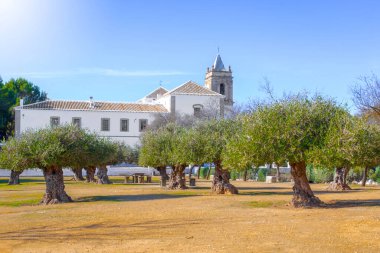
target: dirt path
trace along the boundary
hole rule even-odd
[[[67,191],[77,203],[49,206],[0,206],[0,252],[203,252],[380,252],[380,187],[369,187],[345,193],[330,193],[324,191],[325,185],[313,185],[313,189],[321,200],[330,203],[329,208],[313,209],[292,209],[285,204],[291,199],[291,184],[269,184],[246,182],[234,182],[242,194],[235,196],[218,196],[209,194],[209,182],[200,183],[198,188],[182,191],[173,191],[161,190],[157,186],[91,185],[68,182]],[[32,184],[18,188],[0,188],[0,196],[2,200],[16,199],[26,195],[32,198],[42,197],[43,185]]]

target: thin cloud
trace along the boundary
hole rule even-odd
[[[24,72],[8,73],[7,75],[15,77],[24,76],[34,78],[38,78],[43,79],[65,77],[81,75],[94,75],[114,77],[138,77],[161,76],[171,76],[186,75],[190,73],[179,71],[172,71],[150,70],[133,71],[116,69],[104,68],[82,68],[77,70],[67,71],[58,71],[36,72]]]

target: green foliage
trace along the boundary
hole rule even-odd
[[[258,171],[258,181],[263,182],[267,181],[266,180],[266,176],[268,172],[268,170],[264,168],[260,168]]]
[[[369,178],[378,183],[380,183],[380,167],[378,167],[380,166],[376,167],[374,172],[371,174],[370,174]]]
[[[334,176],[334,170],[322,167],[319,167],[311,165],[307,165],[306,171],[307,175],[309,181],[315,183],[325,183],[330,182],[333,180]]]
[[[54,166],[59,167],[84,167],[92,165],[102,165],[107,164],[113,160],[117,150],[117,145],[107,139],[99,137],[97,135],[88,133],[84,130],[72,125],[42,129],[35,131],[25,132],[21,138],[10,138],[0,154],[0,167],[13,170],[23,170],[29,168],[38,168],[43,169]]]
[[[28,81],[22,78],[12,79],[4,84],[1,79],[0,84],[0,140],[6,137],[12,136],[14,131],[14,107],[19,105],[21,97],[24,99],[24,104],[28,104],[41,101],[46,100],[47,96],[45,92],[41,91],[39,87]]]

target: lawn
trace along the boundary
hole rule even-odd
[[[44,183],[42,179],[30,178],[26,181],[22,178],[22,185],[7,187],[5,179],[0,179],[0,252],[235,252],[380,252],[380,187],[355,187],[353,191],[341,193],[324,191],[327,185],[311,185],[316,195],[328,204],[326,208],[306,209],[295,209],[286,205],[292,196],[291,183],[270,184],[249,182],[234,182],[241,194],[234,196],[220,196],[210,194],[209,188],[211,183],[206,181],[197,181],[197,187],[182,191],[172,191],[160,189],[157,183],[142,185],[123,184],[101,185],[65,181],[67,193],[74,199],[74,203],[46,206],[37,205],[44,192]],[[121,182],[121,178],[111,178],[111,180]]]

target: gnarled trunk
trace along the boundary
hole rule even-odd
[[[230,175],[229,171],[225,170],[222,168],[220,163],[215,163],[215,172],[212,184],[212,189],[211,187],[212,192],[219,194],[238,194],[238,189],[233,185],[229,182],[230,176]]]
[[[24,170],[19,171],[11,170],[11,172],[9,180],[8,185],[15,185],[20,184],[19,175],[20,177],[20,175],[23,171]]]
[[[366,166],[363,171],[362,181],[361,185],[364,186],[366,186],[367,177],[368,175],[368,171],[369,167]]]
[[[280,165],[276,163],[276,176],[277,182],[280,182]]]
[[[211,167],[212,169],[211,164],[209,164],[209,170],[208,168],[206,179],[209,180],[210,179],[211,171]]]
[[[346,177],[348,173],[349,168],[336,168],[334,177],[334,181],[330,183],[327,189],[327,190],[336,191],[340,191],[351,190],[351,189],[346,182]]]
[[[306,174],[306,166],[305,162],[300,162],[296,163],[291,163],[291,174],[294,180],[293,193],[292,205],[295,207],[307,207],[318,206],[324,203],[320,199],[316,197],[310,187]]]
[[[72,200],[70,196],[68,196],[64,189],[65,189],[64,182],[63,173],[62,168],[55,166],[50,166],[52,167],[45,168],[44,167],[43,172],[46,184],[46,191],[44,196],[41,202],[41,204],[55,204],[59,203],[72,202]]]
[[[157,169],[160,173],[161,180],[160,181],[160,186],[162,187],[166,187],[166,182],[168,178],[168,176],[166,172],[166,167],[162,166],[164,167],[158,167]]]
[[[82,168],[73,168],[71,169],[74,174],[74,177],[75,181],[85,181],[85,180],[82,173]]]
[[[112,183],[109,179],[108,175],[107,174],[108,170],[106,166],[101,166],[98,168],[97,175],[98,179],[97,183],[100,184],[112,184]]]
[[[95,166],[90,166],[86,168],[85,167],[86,173],[86,180],[88,183],[93,182],[97,182],[95,178],[95,174],[96,168]]]
[[[247,181],[248,168],[247,170],[247,167],[244,171],[243,177],[243,181]]]
[[[172,173],[170,175],[169,179],[169,183],[167,187],[169,189],[187,189],[186,184],[184,172],[186,166],[184,165],[174,166]]]

